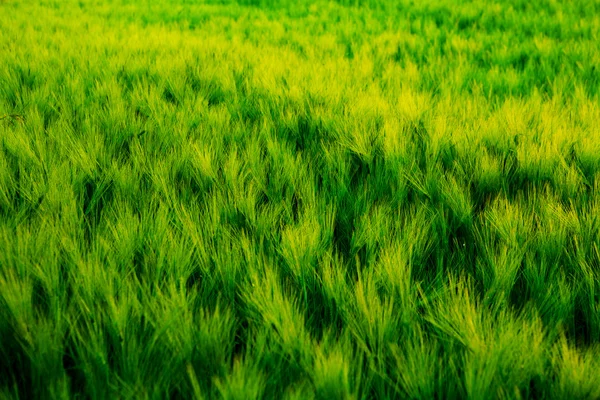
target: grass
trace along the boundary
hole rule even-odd
[[[225,399],[510,398],[600,399],[600,77],[600,5],[593,1],[352,1],[144,1],[7,0],[0,2],[0,257],[0,398],[221,398]]]

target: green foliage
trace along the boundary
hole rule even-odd
[[[597,2],[393,0],[310,1],[266,0],[200,0],[0,1],[0,58],[0,398],[278,398],[355,399],[378,398],[600,398],[600,134],[599,7]]]

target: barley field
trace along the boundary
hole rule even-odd
[[[239,0],[1,0],[0,5],[0,399],[600,399],[600,2],[593,0],[338,0]]]

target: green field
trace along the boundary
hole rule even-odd
[[[297,1],[105,0],[0,0],[0,399],[423,399],[600,399],[600,2],[595,0],[410,0]]]

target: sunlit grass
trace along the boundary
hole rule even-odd
[[[595,2],[511,1],[502,2],[386,1],[289,2],[285,0],[243,1],[30,1],[0,0],[0,225],[0,398],[285,398],[352,399],[375,398],[600,398],[600,97],[599,7]]]

